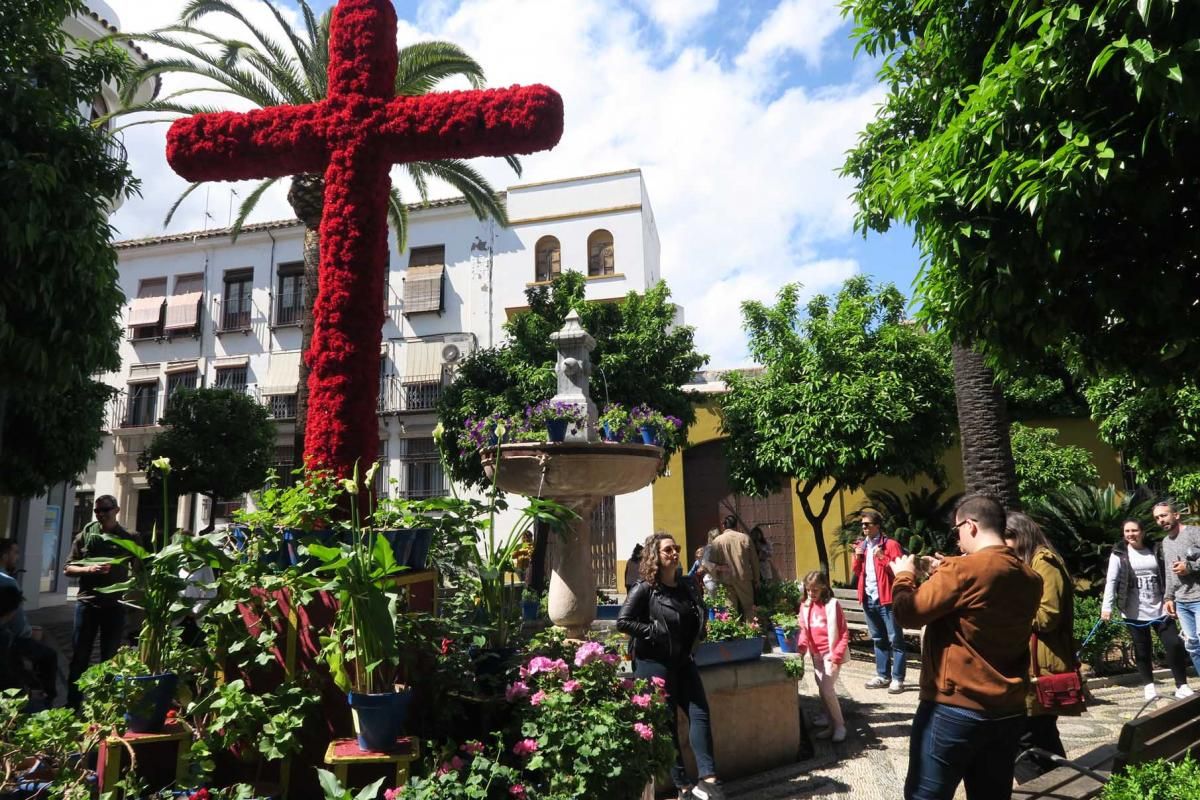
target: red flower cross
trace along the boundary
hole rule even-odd
[[[387,200],[391,165],[410,161],[529,153],[555,146],[563,130],[563,110],[560,95],[543,85],[396,97],[393,91],[397,67],[396,16],[391,0],[340,0],[333,12],[330,35],[327,98],[315,104],[197,115],[174,122],[167,135],[167,160],[175,171],[190,181],[251,179],[324,172],[325,186],[320,255],[320,289],[315,301],[313,339],[305,357],[310,373],[305,455],[346,477],[357,460],[365,466],[374,460],[378,442],[376,411],[384,284],[387,261]]]

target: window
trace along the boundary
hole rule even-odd
[[[197,388],[198,380],[198,372],[192,371],[169,372],[167,375],[166,390],[164,398],[164,411],[168,406],[176,391],[180,389],[193,389]]]
[[[203,274],[182,275],[176,278],[174,292],[166,301],[166,313],[164,327],[165,332],[197,333],[201,301],[203,296]]]
[[[223,389],[230,389],[241,392],[246,391],[247,381],[247,366],[216,367],[214,388]]]
[[[265,380],[260,381],[258,388],[263,404],[267,407],[269,415],[276,419],[295,419],[297,409],[297,395],[301,356],[300,351],[277,351],[271,354],[267,369]]]
[[[609,231],[601,229],[594,232],[588,236],[588,276],[596,276],[613,275],[615,271],[613,236]]]
[[[297,412],[297,394],[274,394],[272,395],[266,395],[266,405],[269,415],[274,419],[295,419]]]
[[[124,427],[141,427],[155,425],[157,420],[156,412],[157,408],[158,381],[128,384],[128,403]]]
[[[402,475],[399,487],[399,496],[405,499],[416,499],[443,496],[448,493],[448,488],[435,442],[432,438],[400,439],[400,462]]]
[[[550,281],[560,273],[561,255],[561,249],[558,239],[552,236],[545,236],[537,241],[535,248],[535,281],[540,282]]]
[[[139,284],[138,294],[131,304],[129,316],[127,324],[130,330],[130,339],[140,340],[157,338],[163,336],[163,311],[166,300],[167,281],[165,277],[141,280]]]
[[[388,454],[388,439],[381,439],[379,443],[377,459],[378,468],[373,480],[372,489],[375,498],[386,498],[390,496],[390,464]]]
[[[277,273],[277,293],[274,305],[275,309],[274,325],[281,326],[300,324],[304,305],[304,262],[291,262],[279,265]]]
[[[443,308],[443,285],[445,254],[444,245],[412,248],[408,266],[404,279],[403,313],[407,315],[425,312],[441,312]]]
[[[227,331],[248,330],[250,327],[252,306],[251,295],[253,272],[252,268],[227,272],[224,281],[224,298],[222,307],[221,324],[220,330]]]

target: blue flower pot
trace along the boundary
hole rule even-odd
[[[555,419],[546,421],[547,436],[549,441],[557,443],[565,441],[567,431],[569,423],[568,419]]]
[[[601,620],[615,620],[619,617],[619,612],[622,606],[619,604],[597,604],[596,611],[596,619]]]
[[[709,666],[718,664],[757,660],[761,658],[763,649],[763,637],[755,637],[747,639],[722,641],[718,642],[703,642],[696,649],[694,653],[694,659],[697,666]]]
[[[433,538],[434,530],[429,528],[413,529],[414,537],[407,564],[412,570],[425,570],[428,565],[428,558]]]
[[[174,697],[178,681],[177,675],[173,673],[164,673],[155,675],[128,677],[117,676],[117,680],[128,680],[133,684],[130,691],[129,704],[124,716],[129,731],[137,733],[154,733],[163,730],[167,713]]]
[[[379,532],[391,545],[395,562],[400,565],[409,565],[416,537],[416,531],[412,529],[397,529],[395,530],[386,530]]]
[[[537,621],[540,616],[540,602],[537,600],[529,600],[521,599],[522,620],[527,621]]]
[[[658,445],[658,433],[656,428],[652,426],[642,426],[640,429],[640,433],[643,443],[647,445]]]
[[[779,650],[784,653],[797,653],[798,640],[799,630],[793,630],[789,633],[780,627],[775,627],[774,630]]]
[[[364,751],[387,752],[396,748],[398,738],[403,735],[412,693],[410,689],[398,692],[374,693],[349,692],[347,697],[354,719],[359,749]]]

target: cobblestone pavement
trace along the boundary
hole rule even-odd
[[[849,733],[846,742],[837,745],[825,740],[815,740],[814,758],[790,766],[726,784],[729,797],[759,800],[786,800],[822,797],[852,797],[856,800],[896,800],[901,797],[907,766],[910,724],[918,702],[917,683],[920,671],[910,662],[906,692],[892,696],[885,691],[866,689],[863,684],[875,674],[873,662],[853,660],[844,665],[838,680],[839,694]],[[1134,675],[1127,676],[1132,682],[1092,687],[1093,700],[1086,714],[1076,718],[1062,717],[1058,726],[1069,757],[1080,755],[1098,746],[1115,741],[1121,726],[1137,714],[1161,707],[1173,699],[1161,698],[1147,705]],[[811,677],[806,677],[801,688],[801,706],[807,721],[821,709]],[[1169,679],[1159,678],[1159,692],[1174,691]],[[957,798],[966,797],[961,788]]]

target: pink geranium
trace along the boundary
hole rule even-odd
[[[650,679],[652,684],[657,688],[661,689],[665,687],[666,683],[665,679],[659,676],[652,676]]]
[[[437,774],[439,776],[460,770],[465,764],[465,763],[459,756],[455,755],[447,762],[443,762],[438,769]]]
[[[526,792],[525,787],[521,784],[515,784],[509,787],[509,795],[515,798],[522,799],[526,797]]]
[[[385,790],[384,795],[385,800],[400,800],[405,790],[405,787],[399,787]]]
[[[520,674],[523,680],[541,673],[556,673],[561,675],[565,675],[569,673],[569,666],[561,659],[550,659],[544,656],[536,656],[530,660],[528,664],[520,668]]]
[[[564,682],[562,688],[567,694],[574,693],[580,686],[579,681],[572,679]]]
[[[648,724],[638,722],[633,724],[633,727],[636,733],[644,740],[648,741],[652,739],[654,735],[654,731],[652,726]]]
[[[460,746],[460,751],[461,750],[471,755],[476,755],[482,752],[485,748],[481,742],[475,741],[469,741]]]
[[[511,703],[528,696],[530,692],[528,686],[523,682],[519,681],[511,684],[506,688],[505,693],[506,700]]]
[[[602,657],[605,653],[604,645],[597,642],[589,641],[583,643],[577,650],[574,659],[575,666],[583,666],[591,661]]]
[[[637,694],[630,698],[631,703],[641,708],[648,708],[652,702],[652,697],[648,694]]]
[[[539,749],[537,741],[530,738],[526,738],[513,745],[512,752],[519,757],[524,757],[532,754]]]
[[[544,701],[547,696],[545,692],[540,690],[534,693],[530,699],[531,705],[536,706],[540,706]]]
[[[635,686],[633,679],[625,678],[620,681],[620,689],[627,691],[632,690]]]

